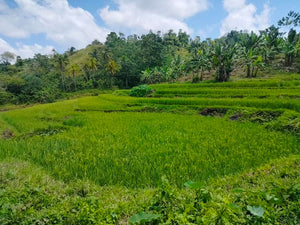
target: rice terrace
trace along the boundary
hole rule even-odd
[[[104,43],[96,40],[82,50],[70,49],[64,53],[54,52],[50,55],[35,54],[33,58],[23,59],[8,51],[1,54],[0,75],[0,224],[162,224],[300,224],[300,52],[299,13],[292,11],[275,25],[260,32],[232,31],[219,38],[201,41],[181,31],[177,34],[172,31],[163,34],[150,32],[140,37],[125,36],[111,32]],[[293,23],[293,27],[285,34],[279,30]]]

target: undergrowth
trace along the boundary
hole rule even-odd
[[[100,187],[88,181],[74,181],[67,184],[49,177],[44,171],[34,165],[14,160],[8,160],[0,162],[0,224],[6,225],[11,224],[138,224],[266,224],[299,224],[300,220],[299,202],[300,198],[300,160],[298,156],[292,156],[273,161],[268,164],[257,169],[248,171],[239,175],[229,176],[212,180],[208,183],[203,183],[187,181],[184,188],[180,189],[163,177],[161,188],[135,190],[118,187]]]

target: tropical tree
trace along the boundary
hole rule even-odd
[[[298,40],[299,38],[295,30],[293,29],[291,29],[288,34],[287,38],[284,41],[282,47],[282,52],[284,53],[285,57],[285,66],[292,66],[293,63],[299,49]]]
[[[171,61],[170,66],[172,69],[172,78],[173,80],[177,79],[181,77],[185,69],[186,65],[185,59],[184,61],[180,55],[178,55]]]
[[[69,55],[73,55],[76,51],[76,48],[72,46],[73,47],[69,47],[71,48],[68,50]]]
[[[49,72],[52,66],[50,62],[49,56],[40,54],[35,54],[33,59],[30,61],[32,62],[29,69],[28,73],[32,73],[40,77],[41,77]]]
[[[109,60],[107,64],[106,65],[106,71],[108,75],[109,73],[110,77],[110,85],[112,88],[113,84],[113,77],[119,72],[121,68],[120,65],[119,65],[113,60]]]
[[[141,82],[143,83],[152,84],[152,76],[153,78],[152,74],[152,70],[148,67],[148,68],[143,71],[142,70]]]
[[[96,58],[92,57],[89,59],[87,66],[88,64],[88,68],[91,72],[93,81],[94,81],[94,76],[96,69],[97,71],[97,66],[98,64]],[[89,81],[89,76],[88,79]]]
[[[300,13],[294,11],[290,11],[287,16],[282,18],[282,19],[278,21],[278,25],[281,26],[289,26],[291,25],[295,27],[298,26],[300,26]]]
[[[64,71],[68,63],[68,58],[66,54],[56,54],[58,53],[54,54],[54,59],[56,66],[59,71],[61,78],[63,90],[65,90],[65,80]]]
[[[192,73],[197,75],[196,81],[197,80],[203,81],[203,74],[205,70],[210,70],[212,66],[209,53],[209,49],[204,46],[200,47],[202,48],[195,48],[193,52],[193,57],[189,63],[189,69],[194,72]],[[195,78],[193,74],[193,76],[193,81]],[[200,73],[200,78],[199,75],[199,71]]]
[[[279,53],[281,44],[283,39],[282,38],[282,34],[284,33],[279,32],[279,27],[275,27],[273,24],[272,26],[263,31],[260,32],[263,37],[263,38],[261,41],[261,47],[263,59],[267,64],[270,64],[271,62],[275,57],[275,55]]]
[[[155,34],[151,32],[146,35],[142,35],[141,39],[141,56],[143,60],[143,62],[146,68],[148,67],[152,68],[156,66],[161,66],[163,63],[162,51],[163,49],[163,41],[159,33]]]
[[[15,57],[14,53],[12,53],[7,51],[3,53],[0,55],[0,60],[1,64],[8,65],[12,62],[14,61]]]
[[[23,65],[24,63],[22,58],[19,56],[16,57],[16,61],[15,65],[18,67],[24,66]]]
[[[74,64],[70,66],[69,72],[71,75],[73,79],[75,91],[77,91],[77,82],[76,77],[77,73],[79,70],[79,66],[76,64]]]
[[[234,57],[236,50],[236,46],[232,47],[226,44],[222,44],[220,41],[216,41],[213,45],[212,47],[211,54],[213,65],[216,70],[216,81],[223,82],[228,81],[230,77],[230,73],[232,72],[233,57]]]
[[[246,70],[246,76],[247,78],[254,77],[257,75],[258,70],[262,65],[262,57],[260,53],[260,48],[262,41],[263,37],[257,35],[253,32],[249,33],[245,33],[241,34],[241,39],[239,43],[239,47],[238,50],[240,62],[245,66]]]

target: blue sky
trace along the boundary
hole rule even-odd
[[[140,34],[147,33],[149,30],[167,32],[170,28],[177,32],[180,28],[189,33],[192,37],[199,36],[202,40],[208,37],[215,38],[225,34],[231,30],[249,30],[258,31],[276,23],[291,10],[300,11],[300,0],[294,0],[180,0],[65,0],[0,0],[0,54],[5,51],[10,51],[25,58],[30,57],[37,53],[50,54],[53,49],[62,52],[73,46],[78,49],[83,48],[96,38],[104,43],[107,34],[112,31],[125,33],[127,35],[134,33]]]

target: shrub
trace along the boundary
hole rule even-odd
[[[13,95],[7,92],[3,91],[0,90],[0,105],[3,105],[8,103],[12,100],[13,96]]]
[[[141,86],[134,87],[130,90],[129,94],[130,96],[139,97],[144,97],[148,95],[152,92],[152,90],[149,86],[145,85],[139,85]]]

